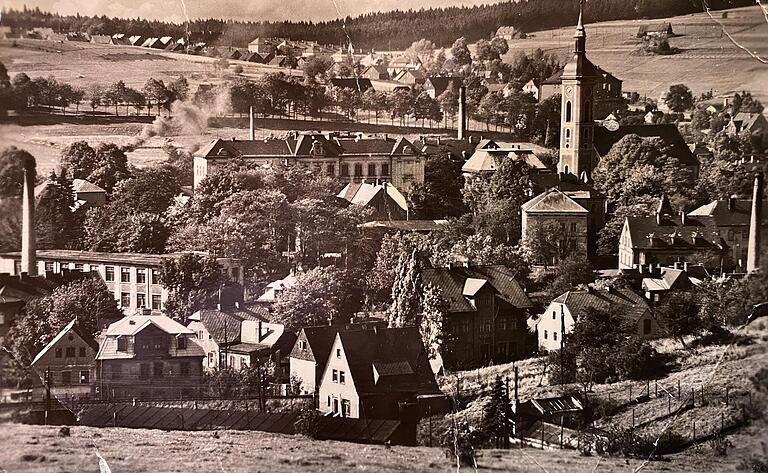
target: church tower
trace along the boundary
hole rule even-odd
[[[561,78],[561,93],[562,97],[561,120],[560,159],[558,165],[558,172],[575,176],[583,181],[589,180],[594,166],[593,159],[593,133],[594,123],[592,115],[593,103],[593,89],[595,84],[599,79],[599,72],[596,66],[589,61],[586,56],[586,35],[583,23],[583,0],[580,3],[578,23],[574,37],[575,41],[574,54],[572,60],[565,65]]]

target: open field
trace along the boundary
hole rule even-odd
[[[272,473],[307,472],[443,472],[456,471],[455,465],[438,448],[361,445],[330,441],[313,441],[304,437],[241,431],[201,431],[189,432],[112,428],[72,427],[70,437],[58,437],[58,427],[0,423],[0,469],[9,472],[74,472],[83,473],[99,471],[97,453],[104,458],[113,472],[154,473],[195,471],[200,473],[227,472],[268,472]],[[632,472],[641,465],[642,461],[613,458],[583,457],[574,451],[555,451],[528,448],[521,450],[483,450],[477,456],[479,471],[574,473],[598,472],[605,473]],[[700,453],[674,455],[664,461],[650,462],[641,470],[649,472],[699,472],[707,468],[711,471],[735,473],[740,458],[754,452],[743,449],[733,451],[726,458],[714,458],[707,450]],[[473,471],[464,467],[461,471]]]
[[[768,102],[768,64],[762,64],[734,45],[725,35],[721,35],[721,29],[705,12],[695,14],[656,20],[626,20],[587,24],[587,51],[591,60],[623,81],[623,91],[635,91],[656,100],[671,84],[686,83],[696,95],[714,89],[716,95],[732,91],[749,90],[764,102]],[[768,60],[768,25],[758,6],[727,10],[727,18],[721,18],[723,12],[712,13],[735,39],[750,50]],[[535,32],[528,39],[509,41],[510,51],[505,58],[508,62],[518,50],[531,51],[537,48],[557,53],[562,61],[568,57],[572,48],[574,27],[567,27],[554,30]],[[678,37],[670,39],[670,46],[682,49],[681,53],[668,56],[642,56],[635,53],[640,43],[635,34],[641,24],[659,23],[669,21]],[[584,18],[589,23],[589,6]]]

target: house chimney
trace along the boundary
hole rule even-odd
[[[23,153],[22,156],[24,170],[23,185],[22,234],[21,271],[31,276],[37,276],[36,247],[35,220],[35,198],[34,194],[35,168],[36,163],[33,157],[27,153]]]
[[[728,200],[728,210],[731,212],[735,211],[736,207],[737,196],[735,195],[731,195]]]
[[[747,263],[746,268],[748,273],[752,273],[760,268],[761,236],[762,214],[763,184],[763,176],[760,172],[755,178],[754,184],[748,242],[747,259]]]
[[[683,270],[687,273],[689,268],[689,264],[687,261],[683,263]]]
[[[458,117],[458,124],[457,137],[459,140],[463,140],[465,136],[466,132],[466,87],[462,86],[459,89]]]
[[[680,213],[680,217],[681,225],[684,226],[686,225],[686,215],[684,211],[681,211]]]
[[[255,140],[255,124],[254,109],[252,105],[249,110],[250,123],[249,126],[249,136],[251,141]]]

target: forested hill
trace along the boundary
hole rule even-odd
[[[342,29],[343,22],[355,47],[380,50],[405,48],[417,39],[426,38],[441,46],[448,46],[457,38],[463,36],[472,41],[490,37],[498,27],[510,25],[526,31],[531,31],[566,26],[577,22],[578,0],[523,0],[519,1],[469,7],[457,7],[373,13],[353,18],[323,22],[253,22],[249,21],[197,20],[188,26],[193,40],[242,47],[255,37],[285,37],[293,39],[315,40],[324,44],[344,44],[347,37]],[[169,35],[177,37],[184,35],[188,25],[142,20],[79,16],[65,16],[26,8],[3,11],[0,24],[17,28],[50,27],[57,31],[78,31],[94,34],[109,34],[120,33],[159,36]],[[585,20],[589,22],[641,18],[660,18],[703,11],[705,2],[712,10],[751,5],[753,0],[588,0],[585,11]]]

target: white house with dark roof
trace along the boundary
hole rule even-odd
[[[89,396],[91,392],[91,384],[95,378],[95,359],[98,345],[91,335],[83,332],[77,325],[75,319],[68,324],[37,354],[31,364],[32,368],[41,379],[45,379],[46,371],[50,370],[51,393],[55,396]]]
[[[154,254],[97,252],[70,250],[37,250],[36,254],[39,274],[58,273],[71,270],[88,272],[97,271],[125,313],[133,313],[140,309],[161,310],[168,297],[168,291],[160,282],[160,272],[163,260],[169,258],[178,258],[184,253]],[[242,285],[243,281],[242,263],[234,258],[217,258],[222,270],[230,280]],[[0,273],[21,274],[21,257],[19,252],[0,253]]]
[[[563,338],[571,333],[578,322],[579,316],[586,310],[592,309],[607,310],[617,310],[623,317],[628,325],[636,328],[636,335],[648,338],[659,336],[660,327],[643,297],[626,288],[618,288],[596,289],[590,289],[569,291],[554,299],[540,316],[536,325],[539,350],[545,351],[558,350],[568,341]]]
[[[195,394],[201,389],[203,361],[205,354],[197,339],[195,332],[168,317],[161,315],[131,315],[111,324],[103,334],[96,360],[99,373],[98,388],[103,399],[116,398],[131,398],[146,399],[171,397],[177,399],[181,396]]]
[[[348,183],[339,193],[337,197],[352,205],[357,205],[370,208],[374,210],[374,220],[407,220],[408,216],[408,206],[406,198],[397,189],[394,185],[389,184],[386,182],[363,183]]]

